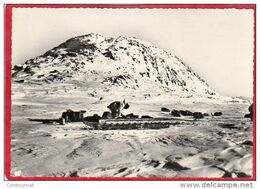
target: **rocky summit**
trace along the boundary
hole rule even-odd
[[[12,72],[13,80],[19,82],[54,83],[65,83],[69,81],[86,82],[90,87],[94,85],[108,90],[113,88],[135,90],[141,89],[149,93],[156,91],[159,93],[172,93],[187,97],[196,96],[201,96],[211,98],[217,95],[215,91],[209,87],[207,83],[191,70],[191,68],[176,56],[165,51],[148,42],[132,37],[127,37],[107,38],[100,35],[91,33],[86,35],[75,37],[68,40],[58,46],[35,58],[31,59],[20,65],[13,66]]]

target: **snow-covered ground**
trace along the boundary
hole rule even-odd
[[[99,100],[100,96],[98,92],[91,94],[75,84],[44,84],[44,86],[31,84],[21,84],[13,83],[12,89],[12,154],[12,174],[18,176],[72,176],[129,177],[238,177],[248,177],[252,176],[252,132],[252,121],[243,117],[248,111],[249,102],[232,102],[211,100],[203,101],[179,98],[175,97],[170,98],[144,97],[136,91],[136,95],[116,92],[113,97],[110,93],[102,94],[103,99]],[[223,112],[223,116],[219,117],[210,116],[200,120],[174,125],[167,129],[151,130],[109,130],[105,131],[95,130],[84,130],[84,123],[70,123],[65,125],[45,124],[30,122],[26,118],[57,118],[61,116],[61,112],[70,108],[74,110],[87,110],[86,116],[107,111],[107,105],[113,100],[123,100],[118,98],[126,98],[130,105],[129,109],[122,113],[134,113],[140,115],[150,115],[154,117],[169,117],[170,113],[160,112],[161,107],[166,107],[170,109],[197,111],[208,113],[219,111]]]

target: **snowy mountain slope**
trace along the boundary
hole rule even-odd
[[[156,91],[158,93],[170,93],[188,97],[195,96],[201,96],[210,98],[218,96],[215,91],[208,86],[208,84],[197,75],[184,63],[176,56],[170,54],[156,47],[151,43],[135,38],[130,37],[106,38],[100,35],[91,33],[91,34],[80,36],[70,39],[42,55],[30,60],[19,66],[14,66],[12,75],[15,81],[47,83],[65,83],[71,81],[84,82],[94,87],[98,86],[107,90],[115,89],[122,91],[126,89],[131,90],[137,90],[144,91],[148,93],[152,93]]]

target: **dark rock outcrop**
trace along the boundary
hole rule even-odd
[[[250,118],[252,122],[254,113],[253,108],[253,104],[251,104],[248,109],[248,110],[250,113],[245,115],[244,117],[246,118]]]
[[[214,116],[222,116],[222,112],[215,112],[211,115]]]
[[[249,140],[247,140],[242,143],[240,144],[242,145],[246,145],[253,146],[253,142]]]
[[[23,79],[19,80],[15,80],[15,82],[20,83],[24,83],[25,80]]]
[[[144,115],[142,116],[141,117],[141,118],[145,119],[154,118],[148,115]]]
[[[92,115],[94,116],[88,116],[83,119],[84,121],[91,122],[99,122],[99,121],[101,117],[97,114]]]
[[[203,114],[200,112],[194,112],[193,114],[193,118],[197,119],[201,119],[204,118]]]
[[[125,116],[125,117],[129,119],[130,117],[130,119],[133,118],[131,119],[139,118],[139,116],[132,113],[128,114]]]
[[[75,171],[71,173],[70,173],[69,177],[79,177],[78,174],[78,173],[79,172]]]
[[[217,125],[223,128],[230,129],[236,129],[240,130],[242,128],[240,127],[239,127],[232,123],[220,123]]]
[[[183,116],[193,116],[193,113],[191,111],[187,110],[180,110],[180,114]]]
[[[248,109],[249,112],[252,113],[253,113],[253,104],[251,104]]]
[[[171,111],[167,108],[163,107],[161,109],[162,112],[169,112]]]
[[[187,170],[191,168],[184,167],[178,163],[176,162],[168,161],[170,162],[165,163],[163,167],[163,168],[170,169],[176,171]]]
[[[23,66],[13,65],[15,66],[11,69],[15,71],[19,71],[23,70]]]
[[[247,173],[241,172],[235,172],[235,174],[236,174],[238,178],[247,178],[252,176],[245,174]]]
[[[181,117],[180,111],[176,110],[172,110],[171,115],[175,117]]]
[[[245,114],[244,118],[251,118],[252,116],[252,114],[250,112],[249,114]]]

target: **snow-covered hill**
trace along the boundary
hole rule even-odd
[[[212,98],[218,96],[214,90],[210,88],[208,84],[190,69],[190,67],[177,57],[160,49],[148,42],[136,38],[130,37],[106,38],[100,35],[91,33],[91,34],[80,36],[70,39],[56,47],[48,51],[44,54],[28,61],[21,65],[17,65],[13,67],[13,75],[14,81],[46,83],[65,83],[70,81],[74,81],[88,83],[90,87],[99,87],[106,90],[116,89],[119,91],[128,90],[137,90],[144,91],[151,94],[156,92],[161,94],[168,93],[186,97],[198,96]]]

